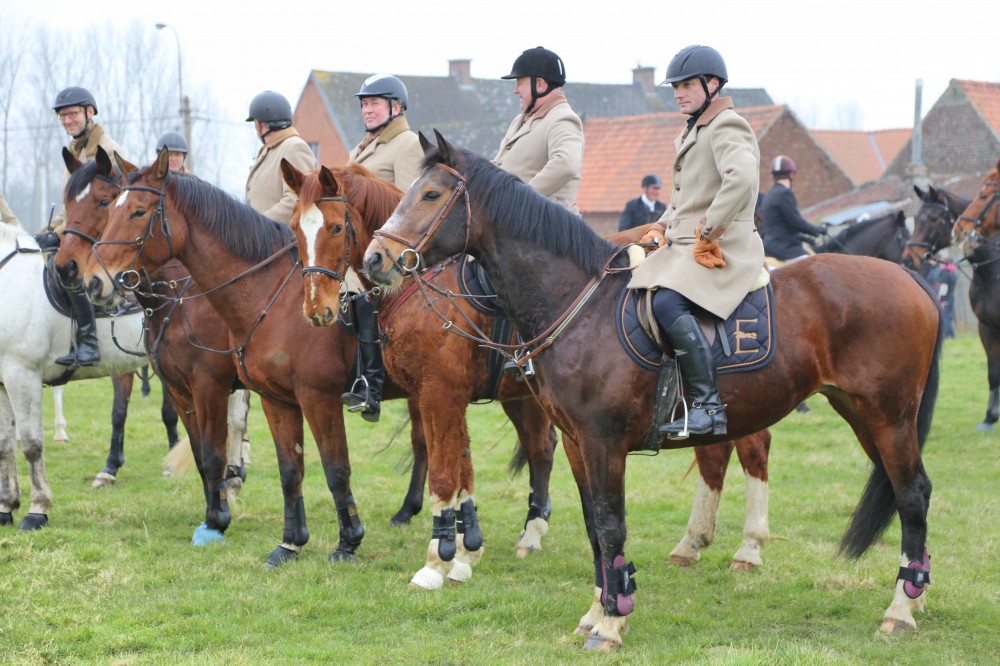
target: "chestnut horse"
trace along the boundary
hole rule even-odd
[[[236,384],[236,368],[229,356],[211,351],[228,346],[228,330],[205,299],[200,298],[186,271],[175,261],[146,279],[134,292],[146,313],[145,344],[149,360],[180,412],[203,484],[206,501],[206,519],[193,538],[195,545],[220,540],[231,520],[227,494],[238,495],[245,473],[242,460],[242,443],[246,430],[246,405],[242,395],[230,395]],[[120,195],[120,176],[106,152],[99,147],[94,160],[82,163],[66,149],[62,153],[70,176],[65,187],[67,218],[65,236],[54,259],[59,278],[64,285],[80,285],[82,281],[80,270],[87,262],[93,245],[107,224],[110,206]]]
[[[464,498],[473,496],[473,478],[462,478],[459,464],[470,443],[464,414],[468,402],[487,393],[486,350],[470,338],[448,334],[441,317],[491,335],[495,318],[472,307],[464,297],[434,304],[432,312],[424,298],[416,295],[414,282],[409,281],[399,290],[384,290],[380,297],[380,327],[387,337],[384,358],[392,376],[420,400],[432,460],[442,469],[430,477],[435,517],[448,510],[458,511]],[[290,224],[297,237],[306,283],[304,313],[315,325],[330,326],[340,311],[343,276],[348,267],[361,271],[362,252],[402,198],[401,190],[380,180],[361,165],[320,169],[304,175],[283,159],[282,172],[286,182],[300,198]],[[686,534],[671,554],[671,562],[684,566],[700,560],[700,550],[712,543],[725,474],[734,445],[747,478],[746,511],[743,542],[733,558],[732,568],[745,571],[761,565],[761,550],[769,540],[767,462],[770,434],[766,431],[737,441],[695,449],[700,478]],[[502,380],[498,396],[506,410],[521,410],[511,416],[531,463],[529,515],[517,546],[519,557],[539,548],[551,509],[548,494],[554,439],[542,447],[551,424],[524,381]],[[414,577],[413,583],[433,590],[440,586],[447,566],[431,547],[425,568]],[[433,281],[437,290],[460,293],[458,262],[447,261],[435,268]],[[614,235],[638,241],[646,226]]]
[[[576,629],[588,636],[587,648],[617,648],[634,606],[635,568],[625,557],[625,467],[628,451],[639,449],[651,427],[651,403],[658,375],[633,364],[616,340],[614,308],[629,278],[623,250],[596,235],[578,216],[536,194],[529,186],[475,154],[452,146],[437,132],[437,148],[422,139],[426,154],[423,171],[365,253],[364,269],[374,281],[391,286],[454,254],[466,251],[482,263],[504,308],[525,340],[522,352],[534,355],[540,398],[558,427],[566,433],[565,448],[578,444],[580,454],[568,456],[580,491],[598,584],[591,607]],[[930,483],[920,455],[931,424],[938,383],[943,320],[935,297],[920,278],[900,266],[872,258],[832,254],[796,261],[771,273],[778,337],[771,362],[757,371],[719,376],[720,393],[728,406],[729,434],[663,442],[669,448],[715,443],[760,431],[779,421],[811,393],[821,392],[851,427],[873,465],[871,477],[840,545],[846,556],[860,557],[899,514],[902,531],[901,563],[892,600],[880,627],[887,632],[915,628],[913,612],[923,606],[929,566],[926,544]],[[905,322],[905,326],[886,326],[886,322]]]
[[[284,499],[284,528],[281,543],[268,556],[268,566],[278,566],[296,557],[309,539],[302,488],[304,470],[304,416],[315,439],[339,524],[339,541],[330,561],[353,560],[365,533],[350,486],[351,471],[340,395],[347,387],[356,348],[355,340],[341,328],[316,329],[301,316],[303,284],[292,233],[286,225],[276,223],[208,183],[184,174],[170,173],[165,149],[152,165],[138,169],[120,160],[118,164],[126,180],[121,194],[111,207],[109,221],[82,274],[90,299],[100,303],[116,300],[122,286],[134,288],[140,271],[154,271],[176,258],[190,273],[197,287],[229,328],[229,347],[243,385],[258,393],[275,443]],[[419,412],[410,400],[411,434],[415,446],[423,446]],[[387,381],[386,398],[405,396],[399,387]]]
[[[967,262],[972,268],[972,277],[969,288],[970,305],[977,318],[979,335],[986,353],[988,370],[989,398],[985,420],[976,428],[981,431],[992,432],[1000,414],[1000,159],[995,167],[983,178],[979,194],[967,204],[955,221],[951,236],[964,255],[961,261]]]

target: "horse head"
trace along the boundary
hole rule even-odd
[[[109,209],[108,220],[100,239],[94,245],[83,275],[83,283],[91,300],[98,304],[108,304],[120,300],[120,291],[134,288],[139,283],[140,271],[150,271],[160,267],[175,256],[175,247],[183,244],[183,228],[176,234],[171,228],[170,220],[182,218],[177,211],[168,207],[166,200],[166,189],[172,184],[167,149],[162,149],[152,164],[140,169],[122,159],[116,153],[115,158],[124,181],[121,193]]]
[[[910,239],[906,244],[903,254],[903,263],[906,267],[919,271],[928,258],[951,244],[951,232],[955,219],[945,192],[931,186],[925,191],[914,185],[914,190],[922,203],[914,218],[914,228]]]
[[[421,133],[419,137],[425,154],[423,169],[384,226],[374,233],[375,238],[368,247],[364,260],[365,271],[373,281],[397,288],[404,277],[415,272],[420,272],[452,255],[464,251],[469,245],[472,219],[464,169],[465,157],[463,152],[446,141],[435,129],[436,145],[431,144]]]
[[[995,237],[1000,230],[1000,159],[995,167],[983,178],[980,191],[958,218],[953,227],[953,236],[967,255],[988,242],[996,243]]]

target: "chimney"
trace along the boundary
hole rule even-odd
[[[471,75],[471,59],[454,59],[449,61],[449,76],[455,79],[460,86],[471,86],[472,82]]]
[[[656,95],[655,76],[655,67],[645,67],[640,65],[632,70],[633,76],[633,84],[639,84],[648,95]]]
[[[922,92],[923,82],[921,78],[916,80],[914,128],[911,138],[911,159],[907,167],[907,174],[914,185],[925,189],[929,186],[930,180],[927,166],[923,163],[922,150]]]

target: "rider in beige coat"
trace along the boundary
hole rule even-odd
[[[763,244],[755,228],[753,215],[759,187],[759,147],[750,125],[733,110],[732,99],[719,97],[721,87],[728,81],[724,60],[714,48],[696,45],[680,50],[669,63],[666,82],[673,85],[680,112],[690,115],[687,128],[675,141],[677,152],[672,171],[673,191],[667,211],[642,240],[661,246],[636,268],[628,287],[654,289],[653,307],[657,320],[673,350],[693,404],[689,417],[662,425],[660,431],[674,438],[686,430],[693,434],[726,434],[725,405],[721,403],[716,383],[715,362],[708,342],[691,311],[699,307],[725,320],[752,288],[764,264]]]
[[[521,112],[510,124],[493,161],[500,168],[517,176],[542,195],[576,213],[576,196],[580,181],[584,147],[584,138],[581,119],[571,108],[562,88],[566,81],[565,68],[561,59],[553,52],[540,46],[525,51],[515,60],[511,73],[500,78],[515,80],[514,94],[519,95]]]
[[[251,102],[247,122],[254,122],[256,132],[263,145],[259,151],[247,179],[245,196],[247,204],[264,215],[276,221],[286,224],[290,222],[297,195],[284,181],[280,168],[281,158],[285,159],[300,171],[306,173],[316,170],[318,166],[316,158],[309,146],[292,126],[292,111],[288,100],[277,92],[266,91],[257,95]]]

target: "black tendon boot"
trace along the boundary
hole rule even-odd
[[[81,289],[67,289],[74,317],[77,323],[76,340],[75,350],[64,356],[57,358],[54,362],[60,365],[73,367],[82,366],[92,366],[100,363],[101,357],[97,339],[94,306],[87,298],[85,292]]]
[[[694,317],[690,315],[680,316],[666,333],[669,342],[674,350],[690,400],[690,410],[687,416],[687,431],[691,434],[706,434],[723,435],[727,433],[725,407],[721,402],[716,382],[716,369],[710,346]],[[675,438],[685,430],[685,418],[664,424],[658,429],[662,433]]]
[[[348,407],[348,412],[360,412],[363,418],[370,422],[378,422],[380,415],[380,404],[385,372],[379,341],[377,310],[367,297],[357,299],[353,302],[359,354],[358,369],[359,375],[353,384],[350,391],[342,394],[342,403]]]

